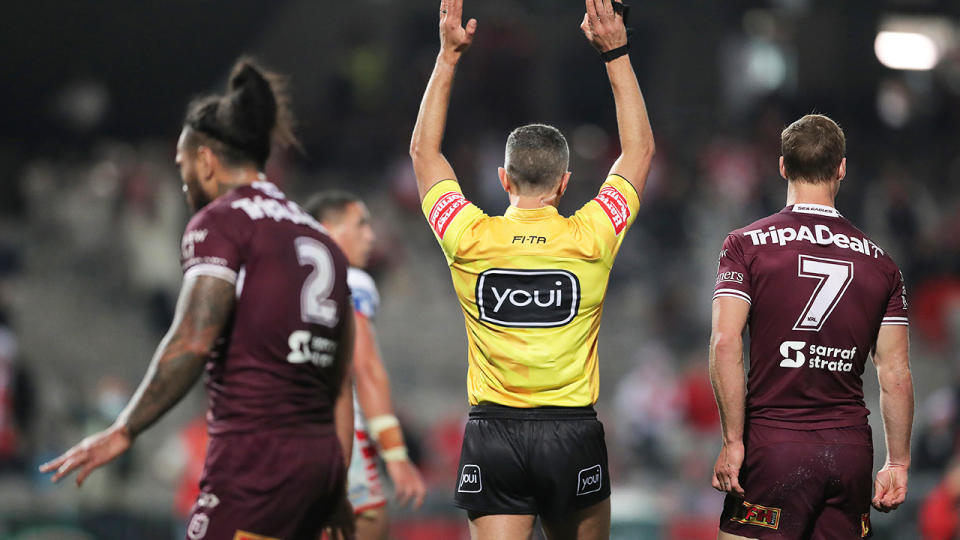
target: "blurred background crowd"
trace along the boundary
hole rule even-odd
[[[303,0],[145,3],[39,1],[4,6],[0,115],[0,340],[0,538],[173,538],[182,533],[202,461],[204,394],[200,387],[137,443],[124,462],[94,474],[80,492],[70,485],[51,487],[35,468],[83,435],[110,423],[128,399],[169,323],[180,281],[178,240],[188,217],[172,155],[186,103],[197,94],[220,89],[233,59],[246,52],[289,77],[305,152],[274,153],[266,174],[296,201],[324,188],[346,188],[364,197],[371,209],[378,238],[372,271],[384,302],[376,325],[410,448],[431,486],[426,508],[417,513],[394,509],[396,538],[455,538],[465,534],[464,518],[450,503],[465,412],[465,333],[445,262],[420,212],[406,145],[438,46],[436,1],[361,0],[340,3]],[[601,334],[601,396],[597,409],[606,426],[612,471],[615,538],[714,539],[722,498],[708,483],[721,438],[707,367],[710,304],[717,254],[726,233],[783,207],[786,187],[777,170],[780,130],[804,113],[821,112],[837,120],[848,136],[848,169],[837,208],[894,257],[904,271],[911,300],[913,368],[917,400],[910,496],[892,516],[874,514],[875,538],[956,539],[960,479],[960,4],[946,0],[744,0],[634,1],[631,57],[649,107],[658,151],[639,218],[624,243],[612,275]],[[593,196],[618,151],[613,102],[601,60],[578,32],[583,3],[542,0],[466,0],[465,14],[479,19],[477,39],[459,67],[444,147],[469,197],[489,213],[501,213],[507,204],[496,177],[507,133],[520,124],[542,122],[559,126],[570,141],[572,180],[560,210],[568,215]],[[884,459],[874,370],[869,365],[864,375],[879,464]]]

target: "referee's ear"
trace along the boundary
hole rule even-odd
[[[498,167],[498,174],[500,181],[502,187],[507,194],[511,194],[511,190],[512,186],[509,179],[507,175],[506,169],[503,167]]]
[[[559,186],[558,197],[563,195],[567,188],[569,180],[572,174],[570,171],[566,171],[562,176],[560,180]]]

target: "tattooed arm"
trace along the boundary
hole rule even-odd
[[[152,424],[183,397],[201,374],[207,357],[226,325],[235,303],[235,289],[233,283],[214,277],[202,275],[186,279],[180,294],[174,319],[170,329],[160,344],[137,391],[111,427],[99,433],[89,436],[59,457],[40,467],[41,472],[57,471],[52,479],[55,483],[75,469],[81,469],[76,479],[78,487],[92,471],[117,457],[127,450],[135,437]]]

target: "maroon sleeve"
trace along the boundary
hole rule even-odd
[[[896,270],[893,282],[894,284],[891,290],[884,316],[881,325],[899,325],[908,326],[908,306],[906,288],[901,270]]]
[[[183,236],[181,246],[181,259],[184,276],[205,275],[217,277],[235,284],[242,261],[240,250],[236,239],[237,229],[236,224],[229,226],[225,222],[225,216],[210,212],[201,211],[189,222]]]
[[[741,244],[736,234],[729,234],[726,239],[719,255],[718,273],[715,286],[714,299],[721,297],[732,297],[739,298],[752,304],[750,278]]]

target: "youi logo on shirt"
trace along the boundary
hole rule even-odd
[[[575,317],[580,303],[580,286],[578,278],[570,272],[562,270],[534,270],[490,269],[480,275],[477,282],[476,299],[480,320],[507,327],[553,327],[565,325]]]

